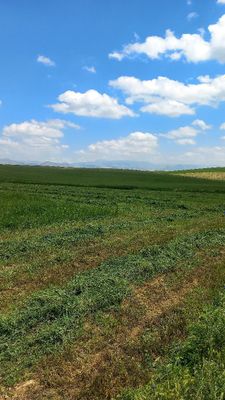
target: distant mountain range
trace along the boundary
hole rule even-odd
[[[207,167],[206,165],[174,164],[175,165],[159,164],[153,164],[148,162],[123,160],[125,161],[113,161],[98,160],[94,162],[63,163],[47,161],[43,162],[38,162],[34,161],[30,162],[24,161],[16,161],[9,159],[0,159],[0,164],[15,165],[21,165],[46,166],[72,168],[104,168],[127,169],[144,170],[151,171],[160,170],[162,171],[177,170],[194,169]]]

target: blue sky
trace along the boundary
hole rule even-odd
[[[225,0],[131,0],[75,0],[36,0],[9,0],[0,2],[0,23],[3,31],[0,38],[1,58],[0,91],[0,159],[8,158],[18,161],[41,161],[71,162],[109,160],[145,161],[156,164],[225,165]]]

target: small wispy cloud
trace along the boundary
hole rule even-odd
[[[225,130],[225,123],[222,123],[220,126],[220,130]]]
[[[206,35],[206,30],[202,27],[197,29],[199,30],[198,31],[201,37],[204,38],[205,33]]]
[[[198,14],[195,12],[190,12],[187,16],[187,20],[190,21],[198,17]]]
[[[220,4],[225,4],[225,0],[217,0],[217,3]]]
[[[134,38],[137,42],[140,38],[140,37],[135,31],[134,33]]]
[[[202,130],[203,131],[209,130],[213,127],[211,125],[207,124],[203,121],[203,120],[197,119],[193,121],[192,124],[194,126]]]
[[[93,66],[84,66],[83,69],[84,70],[90,73],[96,73],[96,68]]]
[[[46,66],[54,67],[56,65],[54,61],[50,59],[50,58],[43,55],[38,55],[37,59],[37,63],[38,62]]]

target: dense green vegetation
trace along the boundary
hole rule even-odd
[[[6,182],[32,184],[62,185],[73,186],[105,188],[133,189],[166,190],[194,191],[213,192],[217,191],[224,193],[225,191],[224,184],[220,182],[205,182],[197,179],[195,180],[187,177],[185,180],[181,177],[174,173],[156,172],[150,172],[126,170],[90,169],[61,168],[51,167],[21,166],[8,166],[0,165],[0,182]]]
[[[26,393],[19,392],[20,399],[112,399],[118,396],[122,399],[225,399],[224,375],[225,353],[224,279],[225,221],[225,183],[221,181],[210,181],[168,173],[108,170],[93,170],[38,167],[0,166],[0,338],[0,394],[12,398],[24,382],[32,378],[34,382]]]

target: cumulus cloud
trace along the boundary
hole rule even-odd
[[[194,138],[199,134],[202,132],[211,128],[211,126],[207,124],[202,120],[198,119],[193,121],[191,125],[187,126],[180,127],[176,129],[170,131],[166,133],[160,135],[160,136],[173,140],[178,144],[183,145],[192,145],[196,144]]]
[[[84,65],[83,70],[87,70],[85,71],[92,73],[96,73],[96,68],[93,66],[85,66]]]
[[[172,139],[176,139],[181,138],[194,137],[196,136],[198,132],[197,129],[194,128],[190,126],[187,126],[183,127],[179,127],[178,129],[172,130],[162,136]]]
[[[37,59],[37,63],[38,62],[46,66],[50,66],[51,67],[55,66],[55,62],[48,57],[47,57],[43,55],[38,55]]]
[[[155,36],[150,36],[146,38],[144,42],[137,42],[128,44],[123,47],[122,51],[115,51],[109,54],[109,57],[121,61],[123,58],[143,54],[152,59],[158,59],[163,56],[167,57],[173,60],[179,60],[183,58],[189,62],[195,63],[212,60],[216,60],[221,63],[225,63],[225,14],[216,23],[208,26],[208,31],[210,36],[209,40],[205,40],[200,32],[192,34],[185,33],[178,37],[170,30],[166,30],[165,37]],[[196,13],[190,13],[189,16],[193,17]]]
[[[172,117],[177,117],[181,115],[193,115],[195,112],[192,108],[178,101],[174,100],[168,100],[163,100],[157,101],[154,103],[149,104],[142,107],[141,106],[141,111],[144,112],[161,115],[164,115]]]
[[[158,163],[174,163],[173,155],[159,153],[159,137],[168,139],[179,145],[194,145],[196,137],[209,127],[203,120],[194,120],[191,125],[177,128],[168,132],[159,134],[157,135],[153,133],[136,131],[126,136],[111,140],[104,140],[91,144],[86,148],[79,151],[75,152],[76,157],[76,161],[88,161],[109,160],[114,161],[119,160],[142,161],[148,161]]]
[[[63,93],[58,97],[59,103],[50,106],[54,111],[66,114],[71,113],[80,116],[97,117],[104,118],[119,119],[125,116],[129,116],[131,117],[135,115],[134,112],[127,107],[118,103],[117,99],[113,98],[106,94],[102,94],[95,90],[89,90],[84,93],[81,93],[69,90]]]
[[[199,119],[195,119],[197,120],[193,121],[192,125],[204,131],[207,130],[211,129],[211,125],[205,123],[205,121]]]
[[[189,84],[167,78],[168,77],[160,77],[150,80],[141,80],[134,77],[122,76],[115,80],[108,82],[111,86],[122,91],[126,96],[126,103],[131,104],[138,102],[146,103],[147,105],[142,106],[141,111],[165,115],[173,117],[185,114],[194,114],[196,106],[208,106],[215,107],[221,102],[225,101],[225,75],[222,75],[215,78],[211,78],[208,76],[200,76],[197,81],[197,83]]]
[[[192,138],[195,138],[199,132],[198,130],[190,126],[186,126],[173,130],[172,130],[165,134],[161,134],[161,136],[162,136],[175,141],[177,144],[184,145],[190,144],[193,145],[195,144],[195,140]]]
[[[145,132],[133,132],[127,136],[112,140],[107,140],[99,141],[95,143],[88,146],[87,149],[82,150],[76,153],[79,160],[92,161],[103,159],[104,160],[118,160],[147,161],[151,161],[151,157],[154,155],[158,145],[158,140],[157,136],[151,133]]]
[[[0,136],[0,158],[10,158],[14,160],[27,160],[31,161],[36,160],[51,160],[62,153],[68,146],[60,142],[64,135],[63,130],[68,127],[75,129],[79,129],[79,126],[71,122],[58,119],[42,122],[34,120],[11,124],[4,127]]]
[[[218,165],[224,166],[225,152],[225,146],[199,146],[193,147],[191,151],[180,152],[175,154],[167,153],[169,152],[161,153],[158,151],[157,138],[154,134],[149,134],[156,138],[154,140],[150,139],[148,149],[144,154],[143,151],[143,142],[142,144],[133,137],[132,142],[136,147],[138,141],[137,152],[136,153],[129,153],[127,146],[119,141],[123,140],[129,142],[131,134],[123,138],[117,140],[101,141],[89,146],[88,148],[75,153],[76,157],[76,161],[116,160],[147,161],[157,164],[172,165],[183,164],[193,166],[193,165],[200,166],[220,166]],[[193,145],[193,138],[180,138],[178,144],[183,145]],[[125,145],[125,150],[123,150],[124,145]],[[145,132],[144,135],[148,135]]]

